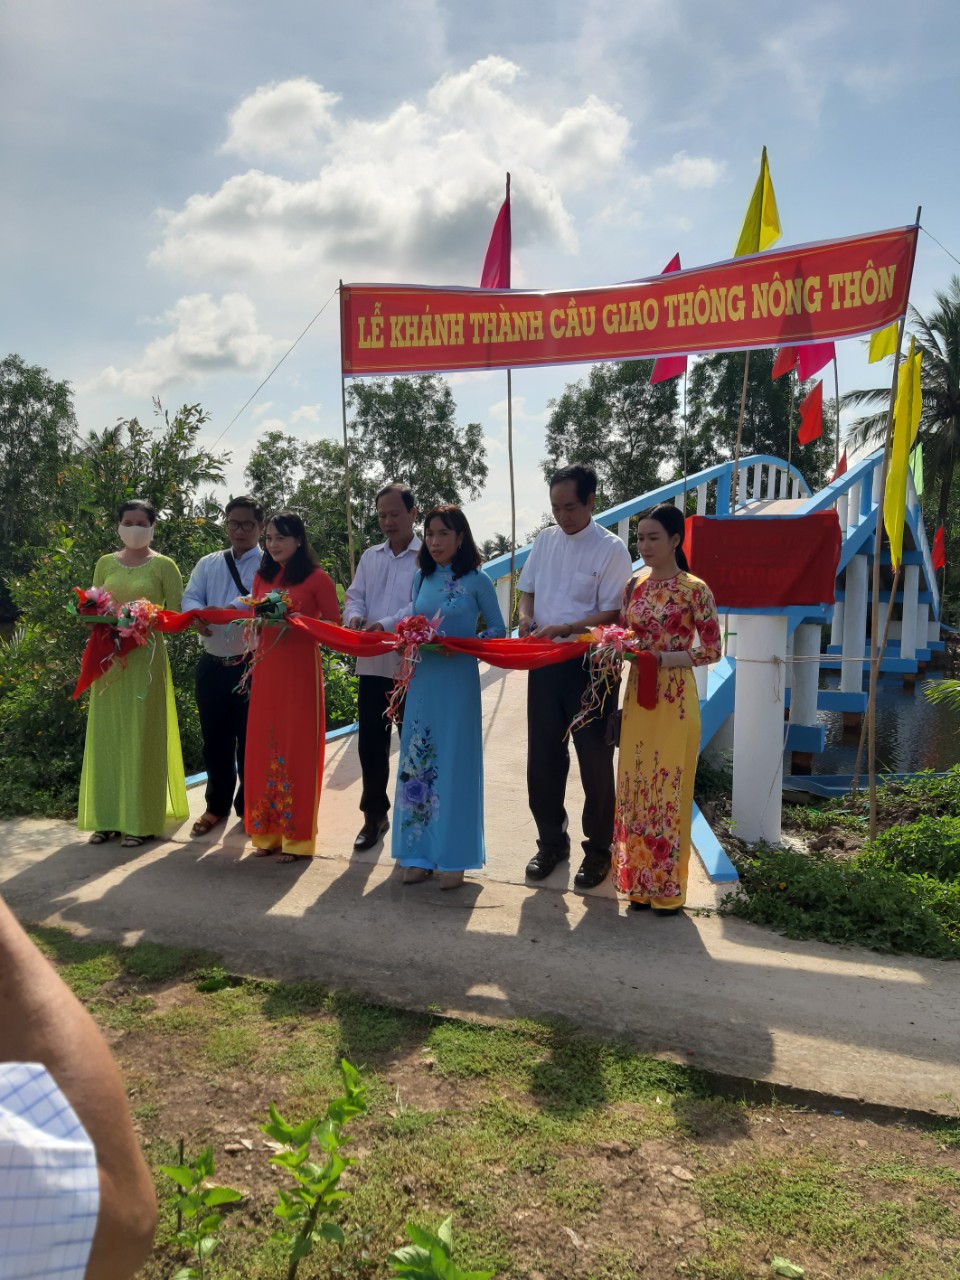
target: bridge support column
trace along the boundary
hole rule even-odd
[[[831,637],[830,644],[839,648],[842,644],[843,628],[844,606],[843,602],[838,601],[834,603],[831,627]]]
[[[915,660],[918,636],[918,603],[920,566],[913,564],[904,565],[900,646],[900,656],[904,659]]]
[[[512,628],[513,593],[511,577],[509,571],[505,576],[497,580],[495,584],[497,599],[509,635]]]
[[[802,624],[795,631],[793,637],[793,660],[791,664],[791,696],[789,716],[789,725],[811,730],[803,746],[793,750],[791,768],[794,773],[810,772],[815,747],[813,740],[817,725],[817,698],[819,683],[821,636],[821,626],[814,624]],[[791,736],[800,738],[799,733]]]
[[[847,565],[845,577],[845,594],[843,618],[842,655],[840,689],[844,692],[863,692],[863,662],[865,651],[865,637],[867,617],[868,557],[862,553],[853,557]],[[860,725],[861,713],[853,713],[856,717],[856,724]]]
[[[734,618],[737,634],[737,678],[734,729],[732,816],[739,836],[751,843],[763,840],[778,844],[781,834],[786,634],[786,618],[782,616],[738,615]]]

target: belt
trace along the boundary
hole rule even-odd
[[[205,658],[225,666],[236,666],[245,665],[250,662],[251,655],[246,653],[225,656],[213,654],[209,652],[205,652],[202,656]]]

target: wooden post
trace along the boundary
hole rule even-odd
[[[748,349],[745,353],[744,371],[736,439],[734,463],[732,475],[732,489],[731,494],[732,512],[735,513],[738,495],[738,485],[742,430],[745,415],[746,397],[747,393],[750,353]]]

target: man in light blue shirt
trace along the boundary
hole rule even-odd
[[[248,704],[247,694],[237,689],[247,669],[244,634],[239,626],[210,625],[199,619],[195,624],[205,650],[198,663],[195,689],[203,742],[203,753],[207,776],[205,813],[193,824],[192,834],[201,837],[227,818],[232,804],[238,816],[244,815],[243,770]],[[259,543],[264,527],[264,510],[254,497],[243,495],[232,499],[225,508],[225,527],[231,547],[205,556],[196,564],[183,595],[183,610],[206,608],[235,608],[242,597],[250,595],[262,555]]]

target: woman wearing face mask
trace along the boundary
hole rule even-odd
[[[324,759],[325,719],[320,647],[309,637],[292,627],[266,626],[260,632],[252,676],[244,772],[245,826],[260,857],[278,853],[280,862],[291,862],[315,853],[318,808]],[[339,624],[340,612],[336,588],[330,576],[320,568],[300,516],[287,510],[271,517],[266,524],[264,553],[253,586],[254,598],[280,589],[290,597],[290,612]]]
[[[456,889],[464,882],[464,872],[484,866],[483,774],[480,688],[477,658],[442,651],[422,652],[406,699],[398,768],[391,855],[404,869],[405,884],[420,883],[438,871],[440,889]],[[486,624],[482,637],[504,637],[505,628],[494,585],[479,569],[481,559],[465,516],[457,506],[437,506],[425,516],[423,544],[419,552],[410,613],[438,619],[438,633],[452,637],[476,637],[480,615]]]
[[[91,689],[79,801],[78,827],[93,832],[88,843],[98,844],[122,836],[122,847],[134,849],[162,831],[167,821],[182,822],[189,816],[183,764],[170,669],[163,635],[154,632],[151,642],[132,651],[95,683]],[[105,587],[120,605],[141,598],[175,612],[181,608],[182,577],[174,561],[151,548],[157,512],[150,502],[132,498],[118,507],[120,550],[101,557],[94,570],[93,585]]]

